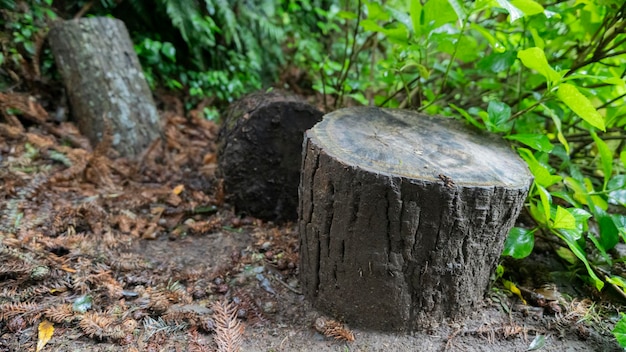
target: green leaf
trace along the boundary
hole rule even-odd
[[[546,342],[546,340],[545,335],[542,335],[538,334],[533,340],[526,351],[531,351],[538,350],[544,347]]]
[[[380,3],[376,1],[367,1],[365,3],[367,10],[367,15],[369,19],[374,20],[386,21],[390,18],[389,14],[388,14]]]
[[[559,141],[564,147],[567,154],[571,153],[570,152],[570,149],[569,144],[564,136],[562,132],[562,125],[561,120],[553,110],[545,105],[546,104],[540,104],[545,110],[547,114],[551,117],[554,124],[557,130],[557,138]]]
[[[582,261],[586,268],[589,275],[592,279],[597,290],[601,291],[604,285],[604,282],[598,278],[594,271],[591,267],[587,259],[584,251],[577,242],[568,237],[563,235],[560,230],[554,232],[558,237],[565,241],[569,248],[580,261]]]
[[[561,79],[561,75],[554,70],[548,63],[543,50],[537,47],[534,47],[519,51],[517,56],[521,60],[523,65],[530,69],[532,69],[536,71],[542,75],[547,79],[549,83],[556,83]]]
[[[594,213],[596,212],[596,208],[599,209],[604,210],[608,209],[608,204],[606,200],[602,196],[598,195],[594,188],[592,181],[587,177],[583,179],[586,190],[586,194],[588,198],[587,203]]]
[[[456,110],[458,112],[469,122],[476,127],[482,130],[484,129],[484,126],[480,123],[465,110],[459,107],[452,103],[449,103],[449,106]]]
[[[510,19],[509,19],[511,23],[515,22],[516,20],[524,16],[524,13],[519,9],[513,5],[507,0],[496,0],[499,5],[503,8],[506,9],[510,16]]]
[[[383,29],[382,33],[393,43],[398,44],[405,46],[408,44],[407,41],[409,37],[409,32],[407,28],[399,26],[399,27],[387,29]]]
[[[621,318],[615,326],[612,332],[620,346],[623,348],[626,348],[626,315],[622,313],[622,317]]]
[[[610,276],[612,277],[607,278],[607,282],[609,282],[617,286],[622,288],[626,288],[626,281],[623,277],[614,275]]]
[[[506,103],[493,100],[489,102],[487,113],[488,111],[488,119],[486,123],[487,128],[491,131],[497,132],[506,130],[506,124],[511,116],[511,109]]]
[[[428,69],[423,65],[419,64],[417,64],[417,68],[419,72],[421,77],[425,79],[429,79],[430,75],[430,73]]]
[[[573,111],[584,120],[594,127],[595,127],[605,132],[605,126],[604,119],[593,106],[587,97],[586,97],[573,85],[566,83],[564,83],[559,86],[557,93],[557,97],[569,107]]]
[[[459,19],[465,19],[467,16],[466,11],[461,2],[457,0],[448,0],[449,3],[454,10],[456,14]]]
[[[478,62],[477,66],[479,69],[488,70],[495,73],[503,72],[509,69],[514,63],[518,54],[514,51],[504,51],[506,52],[499,53],[497,52],[484,57]]]
[[[489,43],[494,52],[499,53],[505,52],[506,48],[502,45],[500,41],[494,37],[490,31],[478,24],[470,23],[470,28],[480,33]],[[516,58],[516,51],[515,56]]]
[[[608,183],[607,188],[609,192],[608,196],[610,201],[613,203],[619,204],[626,207],[626,175],[617,175],[610,179]]]
[[[561,181],[563,177],[556,175],[552,175],[548,168],[536,160],[535,156],[533,155],[531,151],[525,148],[518,148],[518,152],[528,165],[531,172],[535,178],[535,183],[545,188],[547,188]]]
[[[503,255],[510,256],[516,259],[521,259],[526,257],[532,252],[534,245],[534,230],[529,230],[519,227],[515,227],[511,229],[505,243],[504,248]]]
[[[575,264],[578,262],[578,258],[576,256],[570,249],[563,247],[559,246],[556,250],[557,255],[561,258],[568,262],[570,264]]]
[[[351,11],[339,11],[337,14],[338,17],[344,19],[352,20],[357,18],[357,14]]]
[[[381,33],[385,31],[385,28],[381,27],[376,21],[369,19],[365,19],[360,22],[360,26],[362,26],[366,31],[377,32],[381,32]]]
[[[540,48],[542,51],[545,47],[545,43],[544,41],[539,34],[536,28],[532,27],[534,28],[530,28],[529,30],[532,36],[535,46],[536,47]]]
[[[609,214],[602,210],[600,210],[595,214],[595,218],[599,226],[600,238],[600,243],[605,251],[609,251],[615,247],[619,241],[619,231],[613,219]]]
[[[551,152],[554,147],[547,136],[544,134],[513,134],[505,137],[505,138],[518,141],[536,150],[548,153]]]
[[[526,16],[530,16],[543,13],[545,11],[544,10],[543,6],[536,2],[531,0],[511,0],[511,4],[522,11],[523,11]]]
[[[622,165],[622,166],[626,168],[626,150],[622,150],[620,153],[620,158]]]
[[[552,227],[556,229],[576,229],[576,221],[573,215],[568,211],[560,206],[557,206],[557,210]]]
[[[504,268],[501,264],[499,264],[496,269],[495,274],[497,279],[501,278],[504,273],[505,269]]]
[[[573,198],[578,202],[584,205],[588,204],[587,197],[587,193],[585,189],[580,183],[580,182],[572,177],[566,177],[564,180],[565,185],[573,191]]]
[[[161,52],[162,54],[173,62],[176,62],[176,50],[172,43],[168,42],[163,42],[163,44],[161,48]]]
[[[545,223],[549,223],[549,222],[551,218],[551,209],[552,199],[550,194],[545,188],[540,185],[536,185],[540,198],[542,207],[544,211],[545,221]]]
[[[599,151],[601,164],[604,176],[604,183],[603,190],[606,190],[607,185],[610,178],[612,174],[613,160],[613,154],[606,143],[598,137],[596,133],[592,131],[591,135]]]
[[[425,24],[430,27],[434,29],[438,28],[447,23],[456,21],[457,17],[456,13],[452,7],[447,0],[430,0],[425,3],[423,7],[424,12]]]
[[[77,297],[72,306],[73,311],[79,313],[84,313],[92,307],[93,300],[91,295],[83,295],[78,297]]]
[[[573,198],[569,193],[562,191],[554,191],[550,194],[554,197],[556,197],[564,200],[570,204],[571,205],[576,207],[580,206],[580,203]]]
[[[403,11],[400,11],[390,6],[386,6],[387,11],[391,14],[391,17],[400,23],[401,23],[405,26],[407,30],[411,31],[413,30],[412,21],[410,15]]]
[[[423,21],[422,14],[423,16],[421,1],[410,1],[410,5],[409,12],[410,15],[414,33],[419,36],[420,34],[421,36]]]

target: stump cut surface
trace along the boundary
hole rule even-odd
[[[305,134],[300,188],[299,225],[300,238],[301,280],[304,294],[319,310],[355,325],[373,329],[403,331],[427,329],[446,320],[463,318],[480,305],[502,250],[505,238],[522,208],[532,177],[523,161],[502,140],[473,130],[454,120],[426,116],[409,111],[361,107],[344,109],[331,113]]]
[[[439,173],[447,176],[460,185],[520,187],[527,187],[529,174],[526,165],[515,156],[507,145],[498,139],[467,127],[454,120],[411,113],[401,110],[370,108],[347,108],[335,112],[312,130],[309,135],[330,156],[348,165],[358,166],[371,172],[432,181],[439,179]]]

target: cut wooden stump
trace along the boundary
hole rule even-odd
[[[275,91],[268,93],[257,93],[246,96],[230,106],[225,116],[218,139],[218,173],[224,180],[224,188],[229,201],[235,206],[237,212],[244,213],[266,220],[277,221],[292,221],[297,219],[298,191],[302,153],[302,143],[305,131],[321,120],[323,113],[294,95]]]
[[[134,157],[145,149],[160,133],[159,117],[152,96],[125,25],[122,21],[110,18],[84,18],[56,23],[49,33],[48,38],[56,63],[64,82],[71,107],[72,115],[82,133],[95,145],[102,140],[105,130],[110,129],[113,148],[123,156]]]
[[[362,107],[342,109],[326,115],[322,121],[306,133],[300,186],[299,229],[301,240],[301,280],[304,294],[316,308],[354,325],[381,330],[412,331],[430,328],[444,321],[462,318],[478,306],[487,290],[490,277],[501,254],[506,236],[523,206],[532,178],[524,162],[502,140],[475,131],[452,119],[430,117],[409,111]]]

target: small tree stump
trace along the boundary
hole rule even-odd
[[[301,240],[301,281],[304,294],[316,308],[355,325],[382,330],[409,331],[429,328],[445,320],[462,318],[478,306],[487,290],[491,274],[502,252],[504,240],[523,206],[532,178],[524,162],[500,139],[471,130],[456,120],[431,117],[408,111],[361,107],[338,110],[325,116],[324,120],[306,133],[303,152],[304,156],[300,188],[299,229]]]
[[[224,180],[224,188],[228,198],[238,211],[266,220],[279,221],[297,220],[298,190],[302,153],[302,143],[305,131],[321,120],[322,112],[293,95],[276,91],[268,93],[257,93],[246,96],[230,106],[225,116],[218,139],[218,172]]]
[[[159,118],[151,93],[124,23],[118,20],[109,18],[84,18],[82,19],[58,22],[49,32],[48,39],[58,68],[64,81],[70,104],[73,117],[82,133],[95,145],[102,139],[105,130],[110,127],[113,148],[123,156],[135,156],[147,147],[160,133]]]

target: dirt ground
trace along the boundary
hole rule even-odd
[[[270,281],[268,288],[273,294],[265,291],[256,277],[241,278],[235,275],[234,291],[250,295],[261,317],[246,325],[240,351],[519,351],[527,351],[537,334],[547,337],[542,351],[621,351],[611,335],[597,331],[587,322],[579,322],[575,319],[540,314],[525,315],[518,309],[508,314],[493,302],[486,300],[485,307],[463,322],[442,326],[435,331],[407,334],[385,333],[352,329],[355,338],[353,342],[341,341],[322,335],[313,328],[314,322],[321,315],[309,306],[300,294],[286,288],[278,277],[264,270],[264,274]],[[240,233],[232,232],[220,232],[199,236],[192,236],[173,241],[165,237],[152,240],[139,240],[131,246],[131,251],[139,254],[157,270],[170,271],[183,271],[191,267],[201,271],[219,267],[221,263],[231,261],[232,252],[248,252],[258,235],[245,231]],[[138,330],[136,339],[125,346],[103,339],[90,339],[74,327],[60,327],[43,351],[119,351],[124,350],[153,351],[175,351],[214,350],[213,333],[191,333],[186,329],[147,336],[145,327]],[[32,326],[16,335],[3,332],[0,347],[1,351],[29,351],[36,343],[36,329]],[[206,300],[194,300],[189,307],[205,307]]]
[[[367,331],[344,325],[313,310],[298,290],[298,236],[292,223],[279,226],[234,214],[225,200],[220,181],[215,177],[215,140],[218,127],[212,122],[175,113],[165,113],[163,136],[137,162],[116,158],[106,141],[92,149],[71,123],[54,122],[25,95],[2,95],[2,103],[23,113],[0,121],[0,351],[35,351],[38,343],[47,342],[41,351],[226,351],[230,350],[253,351],[525,351],[539,348],[544,351],[620,351],[610,332],[616,312],[596,297],[586,299],[584,291],[570,290],[573,283],[556,282],[554,304],[525,304],[496,283],[484,300],[484,307],[463,322],[443,323],[431,331],[409,334],[396,334]],[[534,284],[522,281],[536,274],[532,260],[505,264],[516,283],[534,290]]]

